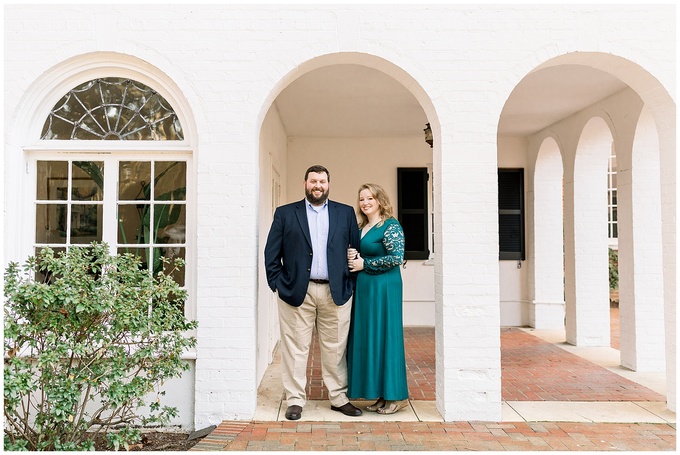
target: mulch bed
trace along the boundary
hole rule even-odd
[[[143,433],[142,440],[138,443],[131,445],[128,450],[131,451],[187,451],[199,442],[201,438],[197,438],[192,440],[188,440],[189,433],[169,432],[160,432],[151,432]],[[95,447],[96,451],[112,451],[113,449],[107,448],[105,436],[100,436],[95,442]],[[126,451],[121,446],[120,451]]]

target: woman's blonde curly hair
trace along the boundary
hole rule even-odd
[[[393,209],[388,196],[384,189],[379,185],[372,183],[365,183],[360,186],[358,192],[356,213],[360,220],[359,227],[362,228],[368,224],[368,218],[361,210],[359,202],[359,195],[363,190],[368,189],[380,206],[380,216],[381,220],[377,223],[378,228],[386,220],[393,217]]]

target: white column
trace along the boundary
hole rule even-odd
[[[437,408],[446,421],[472,420],[499,421],[501,416],[500,324],[498,254],[497,173],[496,132],[455,130],[449,125],[449,136],[441,139],[442,154],[437,153],[437,138],[442,136],[432,124],[435,141],[435,170],[437,185],[436,206],[441,208],[441,216],[436,219],[436,251],[442,252],[435,257],[436,309]],[[461,120],[455,124],[466,124]]]
[[[676,320],[677,258],[676,220],[677,212],[677,167],[676,128],[676,104],[668,102],[665,109],[655,116],[660,142],[660,161],[661,201],[663,252],[664,299],[665,328],[666,332],[666,391],[668,409],[675,412],[677,395],[676,385],[677,377],[677,352],[676,348],[677,332]]]
[[[665,371],[663,285],[659,167],[659,153],[658,134],[649,113],[644,109],[638,123],[632,150],[624,146],[617,153],[618,171],[617,176],[619,239],[619,279],[621,350],[621,365],[636,371]]]
[[[605,122],[599,118],[593,118],[586,125],[581,134],[574,158],[573,173],[565,176],[565,276],[566,298],[566,339],[568,343],[580,346],[610,346],[609,292],[608,287],[608,254],[606,222],[607,218],[607,186],[606,181],[607,161],[612,141],[611,134]]]
[[[549,138],[542,143],[536,159],[533,175],[529,175],[526,181],[531,182],[533,176],[533,183],[527,195],[528,229],[529,289],[530,297],[529,320],[531,326],[540,329],[564,329],[565,306],[564,297],[563,211],[562,205],[563,195],[562,179],[563,169],[560,151],[555,139]]]
[[[194,424],[196,429],[218,424],[225,420],[247,420],[253,418],[257,403],[256,361],[257,351],[256,303],[257,299],[257,264],[258,246],[256,233],[258,200],[257,173],[258,154],[253,144],[242,143],[243,152],[236,157],[222,153],[224,145],[216,142],[201,149],[203,163],[198,166],[197,210],[198,214],[197,245],[197,321],[197,357],[196,362]],[[242,194],[240,198],[231,198],[224,195]]]

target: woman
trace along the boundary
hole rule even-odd
[[[375,403],[365,409],[383,414],[393,414],[408,405],[408,391],[404,347],[402,313],[402,280],[399,266],[403,263],[404,251],[404,233],[399,223],[393,216],[393,211],[386,192],[379,185],[367,183],[360,187],[357,213],[360,218],[361,238],[359,252],[353,249],[348,250],[349,271],[358,272],[347,351],[348,373],[348,398],[378,399]]]

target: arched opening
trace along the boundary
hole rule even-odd
[[[619,266],[623,278],[621,308],[621,365],[636,370],[659,371],[659,363],[664,364],[664,343],[668,408],[674,409],[675,361],[667,356],[674,346],[675,280],[668,270],[676,270],[669,262],[674,256],[673,249],[660,246],[674,244],[674,237],[666,232],[674,227],[674,211],[670,206],[675,196],[663,186],[675,181],[675,174],[663,165],[674,166],[674,134],[665,126],[674,119],[673,100],[655,78],[635,63],[607,54],[573,53],[556,57],[538,66],[515,87],[504,108],[499,125],[499,167],[510,158],[513,144],[525,151],[525,165],[531,184],[526,188],[528,225],[528,266],[526,302],[530,309],[526,323],[539,330],[541,322],[536,316],[540,295],[545,293],[548,282],[556,301],[562,288],[565,294],[564,341],[577,346],[610,346],[607,249],[613,212],[618,230]],[[562,186],[562,172],[557,172],[558,167],[564,170],[564,233],[548,229],[553,212],[545,202],[554,189]],[[614,190],[607,188],[607,169],[613,155],[618,166]],[[546,157],[561,154],[562,166],[550,166]],[[564,244],[565,272],[550,255],[560,257]],[[642,247],[640,235],[652,241],[649,249]],[[665,315],[665,322],[655,317],[642,317],[653,313]],[[565,287],[556,281],[557,276],[565,278]],[[555,318],[552,326],[560,330],[560,322]],[[650,201],[646,207],[640,206],[641,198]],[[648,308],[651,301],[658,303],[652,311]],[[651,220],[652,227],[646,226],[642,219]],[[556,172],[544,180],[551,168]],[[665,312],[660,309],[661,301],[665,301]],[[665,326],[665,343],[660,341]],[[547,266],[555,269],[549,273],[545,272]],[[666,270],[661,271],[662,259]]]
[[[436,124],[436,119],[424,109],[429,103],[412,79],[401,69],[381,59],[363,54],[332,54],[304,63],[288,78],[279,84],[280,90],[273,95],[264,115],[260,132],[260,198],[259,225],[260,261],[274,210],[279,205],[300,200],[304,197],[302,186],[305,169],[314,164],[323,164],[331,173],[330,198],[356,208],[358,187],[363,183],[377,183],[385,189],[403,225],[398,208],[401,191],[422,191],[426,204],[421,209],[421,217],[428,229],[420,233],[425,255],[408,259],[406,266],[401,268],[404,285],[404,316],[407,362],[425,362],[410,370],[419,373],[419,383],[427,382],[426,387],[417,387],[414,380],[410,385],[412,399],[435,401],[434,327],[435,323],[435,297],[433,227],[434,221],[433,148],[425,141],[424,130],[428,123]],[[267,286],[264,267],[258,267],[257,342],[257,379],[269,378],[279,336],[277,298]],[[320,364],[312,346],[308,371],[308,400],[326,399],[327,394],[316,374]],[[398,177],[400,169],[413,170],[429,177],[422,180],[422,188],[413,188],[413,182],[403,183]],[[427,340],[429,347],[410,357],[410,352],[423,346],[408,342],[414,338]],[[407,259],[409,238],[407,233]]]

